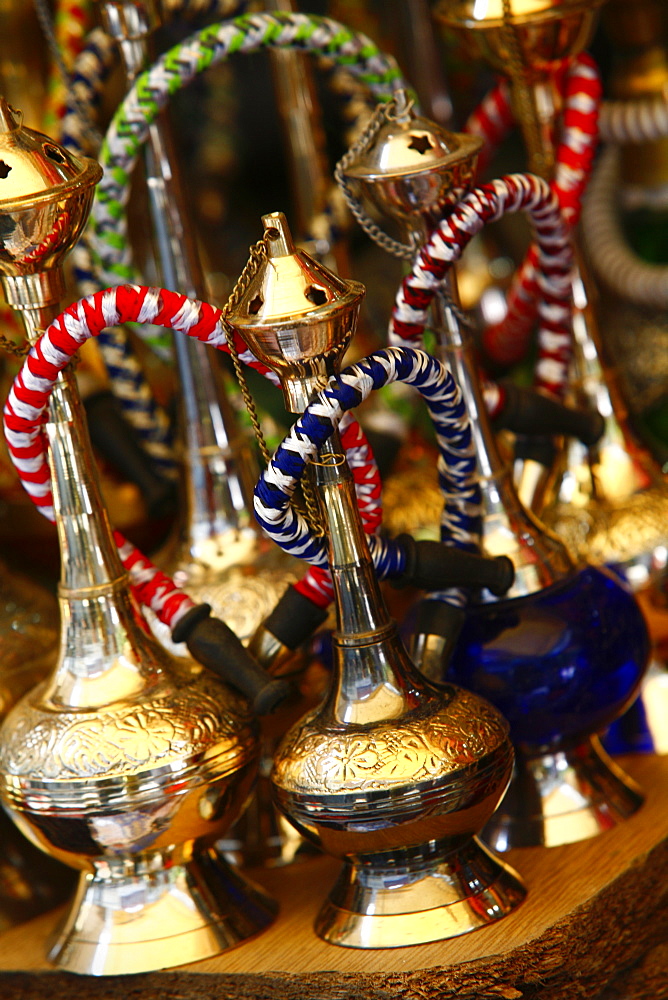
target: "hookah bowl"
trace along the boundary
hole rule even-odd
[[[413,667],[384,606],[357,509],[351,475],[334,433],[314,463],[337,606],[333,674],[324,702],[290,729],[276,751],[272,779],[277,805],[302,835],[344,862],[343,871],[315,922],[316,933],[330,943],[357,948],[399,947],[456,936],[496,921],[516,907],[526,893],[516,874],[480,844],[474,833],[487,821],[503,794],[513,763],[505,722],[495,709],[477,696],[448,684],[436,688]],[[268,259],[228,318],[256,354],[279,375],[288,406],[294,411],[305,410],[309,395],[337,371],[341,353],[352,336],[364,286],[335,277],[293,245],[284,217],[278,213],[264,217]]]
[[[119,558],[99,492],[81,403],[71,373],[65,370],[53,391],[45,431],[48,438],[53,504],[61,551],[60,602],[62,630],[58,661],[49,676],[11,709],[0,731],[0,792],[5,807],[20,829],[42,850],[80,872],[78,889],[49,957],[65,970],[96,975],[141,972],[209,957],[259,931],[273,919],[275,904],[230,869],[211,846],[236,817],[249,793],[257,765],[258,735],[247,704],[199,665],[176,663],[151,636],[137,606]],[[83,228],[101,168],[92,160],[78,160],[43,135],[21,127],[19,116],[0,98],[0,156],[9,190],[0,201],[0,268],[7,297],[22,312],[31,342],[57,313],[63,281],[61,263]],[[48,484],[35,487],[49,503]]]
[[[438,303],[435,328],[440,353],[449,363],[461,389],[472,423],[481,498],[481,552],[511,557],[516,579],[505,597],[497,600],[485,589],[469,605],[457,639],[439,625],[444,603],[428,597],[419,608],[414,645],[414,659],[432,680],[447,679],[477,692],[492,702],[507,717],[516,753],[514,776],[507,795],[482,834],[494,849],[543,844],[554,845],[576,841],[603,831],[635,812],[642,802],[640,790],[603,752],[596,737],[630,704],[638,691],[649,652],[647,631],[638,606],[629,589],[608,571],[574,561],[561,539],[523,507],[491,432],[470,340],[451,309]],[[352,162],[344,163],[345,176],[356,181],[370,198],[417,242],[453,204],[447,182],[456,184],[456,199],[461,198],[461,177],[470,178],[478,146],[459,144],[461,138],[403,108]],[[440,183],[445,193],[440,208],[431,193]],[[422,161],[416,160],[414,135],[420,137]],[[405,306],[401,314],[408,324],[415,318]],[[430,299],[422,295],[419,308],[425,309]],[[415,194],[422,189],[427,194],[423,202]],[[424,173],[430,181],[419,186]]]
[[[498,72],[507,73],[513,58],[508,36],[508,27],[515,34],[521,54],[531,53],[529,74],[537,78],[549,70],[555,62],[581,52],[587,45],[592,34],[598,9],[606,0],[513,0],[509,17],[505,17],[503,0],[491,0],[481,5],[472,0],[439,0],[434,9],[434,17],[458,35],[464,46],[476,56],[484,59]]]

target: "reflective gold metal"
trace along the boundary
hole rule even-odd
[[[253,780],[259,747],[247,704],[201,668],[175,662],[152,638],[136,605],[116,550],[98,487],[84,417],[73,376],[65,370],[52,394],[46,427],[62,566],[59,598],[63,625],[59,660],[48,678],[22,699],[9,714],[0,732],[0,791],[6,808],[21,830],[42,849],[80,872],[79,888],[49,957],[65,970],[97,975],[140,972],[210,956],[263,929],[273,918],[274,904],[229,869],[211,846],[239,812]],[[0,156],[25,183],[9,200],[0,199],[0,223],[6,236],[0,264],[4,286],[24,318],[31,342],[60,310],[61,262],[85,223],[100,167],[92,161],[79,161],[41,135],[22,131],[17,117],[0,98],[0,112],[5,130],[0,137]]]
[[[303,835],[344,862],[342,873],[316,921],[316,932],[330,943],[357,948],[397,947],[437,940],[468,932],[503,917],[520,903],[526,893],[516,874],[481,846],[474,835],[502,797],[512,766],[512,752],[503,718],[483,700],[449,684],[437,689],[414,669],[383,603],[358,513],[352,477],[335,433],[314,463],[316,485],[325,522],[337,609],[333,677],[323,703],[292,727],[277,750],[272,778],[278,806]],[[268,246],[267,271],[274,271],[274,283],[259,280],[229,319],[251,346],[280,376],[287,399],[294,405],[304,396],[305,378],[298,351],[303,345],[310,387],[321,386],[350,338],[363,293],[362,286],[317,273],[327,303],[306,305],[304,288],[313,284],[314,264],[294,249],[284,217],[279,213],[263,217]],[[249,309],[260,290],[264,293],[262,325],[253,323]]]
[[[29,578],[0,562],[0,720],[4,717],[22,695],[45,677],[56,661],[58,650],[59,624],[57,604],[52,595]],[[22,836],[4,812],[0,810],[0,931],[29,919],[63,901],[72,890],[73,880],[68,869],[42,854]]]
[[[286,407],[290,412],[298,413],[304,410],[312,393],[322,386],[324,380],[339,369],[341,359],[352,338],[365,288],[358,282],[341,279],[304,252],[297,250],[281,212],[263,217],[267,254],[228,321],[238,330],[260,360],[275,371],[280,379]]]

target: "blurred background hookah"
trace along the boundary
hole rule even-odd
[[[98,488],[82,408],[68,362],[85,339],[76,329],[86,318],[114,322],[109,293],[75,304],[66,317],[58,316],[64,286],[62,261],[83,229],[101,169],[94,160],[74,158],[44,135],[22,127],[19,114],[1,100],[5,178],[0,211],[3,221],[2,283],[9,303],[21,313],[34,349],[16,379],[5,409],[5,435],[18,472],[34,503],[58,528],[63,572],[59,589],[62,629],[59,659],[47,679],[24,697],[7,716],[0,735],[0,771],[4,804],[21,829],[43,850],[80,871],[79,886],[50,957],[68,970],[98,974],[145,971],[216,954],[268,926],[276,912],[274,902],[232,870],[212,845],[240,811],[256,772],[259,746],[249,704],[194,661],[175,661],[151,636],[118,555],[134,578],[138,599],[163,616],[193,652],[198,641],[209,658],[215,645],[215,669],[248,694],[257,710],[271,709],[285,694],[285,683],[267,679],[224,623],[210,617],[210,606],[195,604],[119,535],[113,539]],[[39,336],[47,326],[56,339],[47,345]]]
[[[401,557],[401,545],[364,533],[337,427],[344,411],[361,403],[375,389],[398,378],[416,386],[424,397],[438,429],[444,490],[450,496],[449,523],[452,530],[476,502],[469,426],[453,379],[438,362],[416,351],[379,352],[338,374],[341,356],[351,338],[364,289],[360,284],[335,278],[294,246],[282,213],[263,216],[267,251],[227,319],[261,361],[271,365],[281,381],[287,408],[302,415],[285,439],[256,487],[255,506],[261,523],[282,546],[320,564],[328,559],[334,584],[337,613],[333,674],[324,701],[289,730],[276,753],[272,777],[278,806],[301,833],[344,862],[343,871],[316,919],[315,931],[329,943],[362,948],[392,947],[437,940],[474,930],[503,917],[520,903],[525,892],[516,875],[480,845],[474,834],[503,793],[511,765],[504,721],[484,702],[448,684],[438,689],[414,670],[384,605],[373,571]],[[325,528],[319,532],[289,505],[296,484],[310,462]],[[502,559],[488,564],[503,574],[510,564]],[[322,292],[313,302],[313,284]]]
[[[457,296],[452,265],[471,236],[487,221],[510,211],[529,210],[539,248],[539,371],[549,385],[567,377],[570,339],[570,243],[557,201],[545,183],[526,175],[504,178],[470,192],[481,140],[448,132],[416,114],[400,95],[386,117],[379,111],[375,127],[343,160],[336,172],[350,193],[353,182],[409,239],[394,252],[415,253],[413,246],[428,239],[398,297],[391,329],[400,342],[419,342],[433,298],[443,296],[434,326],[438,349],[453,367],[473,422],[482,505],[482,551],[507,554],[514,560],[515,584],[498,604],[484,595],[469,610],[458,642],[462,614],[450,606],[447,594],[433,594],[419,609],[413,646],[417,664],[432,678],[442,677],[453,647],[450,675],[481,691],[505,711],[518,749],[517,772],[510,792],[485,832],[498,849],[520,844],[569,842],[597,833],[634,812],[642,800],[637,789],[605,756],[591,735],[602,730],[628,704],[639,684],[647,656],[647,636],[640,612],[631,595],[607,573],[575,563],[561,540],[523,507],[492,435],[466,322],[449,296]],[[459,533],[454,544],[473,546],[476,535],[469,531]],[[617,617],[622,612],[628,616],[628,633],[619,637]],[[353,197],[365,229],[370,230],[358,199]]]

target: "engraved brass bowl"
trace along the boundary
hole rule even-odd
[[[405,664],[408,708],[400,718],[342,727],[327,704],[306,716],[290,730],[277,750],[272,778],[277,804],[304,837],[344,862],[343,869],[317,919],[315,931],[330,943],[357,948],[396,947],[438,940],[472,931],[506,915],[524,898],[525,891],[515,872],[493,855],[475,837],[501,800],[511,775],[513,755],[505,719],[483,699],[452,685],[433,688]]]
[[[40,684],[9,713],[1,731],[0,778],[3,803],[20,830],[45,852],[81,872],[79,887],[50,958],[70,971],[97,974],[133,973],[197,960],[238,943],[268,923],[274,915],[265,896],[226,866],[212,846],[237,816],[251,788],[257,762],[257,737],[245,704],[209,674],[188,668],[162,673],[169,657],[147,640],[141,669],[157,670],[156,683],[140,698],[120,699],[103,707],[56,711],[49,684]],[[221,901],[230,896],[234,905],[226,910]]]

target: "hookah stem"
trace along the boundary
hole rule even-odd
[[[510,60],[509,73],[511,80],[512,93],[527,150],[530,171],[546,180],[552,177],[554,166],[554,148],[539,117],[536,90],[529,77],[529,68],[522,52],[516,28],[512,20],[512,0],[502,0],[504,28]]]
[[[327,196],[325,137],[319,117],[316,113],[314,86],[310,66],[303,54],[287,50],[273,50],[270,55],[277,109],[283,128],[290,169],[291,192],[298,232],[302,234],[313,233],[313,221],[325,211]],[[294,0],[265,0],[265,10],[295,12]]]
[[[120,406],[123,417],[131,426],[143,449],[150,456],[151,462],[163,480],[175,478],[175,468],[171,450],[171,428],[166,413],[157,405],[126,331],[119,329],[104,331],[99,341],[102,356],[110,376],[111,391]],[[98,107],[104,94],[108,77],[118,60],[118,45],[100,28],[96,28],[87,37],[85,46],[73,65],[68,103],[62,122],[62,145],[78,154],[96,155],[101,139],[91,133],[78,108],[83,103],[90,112]],[[81,294],[89,294],[101,287],[94,274],[94,267],[86,233],[72,252],[75,275]]]

